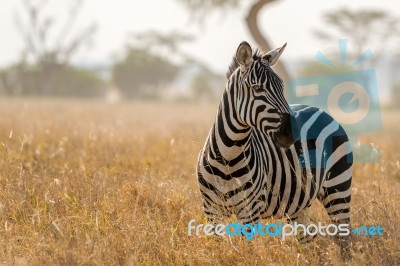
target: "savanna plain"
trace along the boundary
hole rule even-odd
[[[187,224],[192,218],[198,223],[206,223],[195,174],[197,156],[215,117],[217,104],[195,105],[184,103],[127,103],[109,104],[93,101],[69,100],[0,99],[0,264],[9,265],[207,265],[342,265],[339,249],[329,237],[319,236],[312,243],[301,244],[293,237],[283,241],[278,237],[256,237],[248,242],[242,237],[226,237],[188,236]],[[351,265],[400,265],[400,140],[399,111],[386,110],[382,112],[383,127],[381,131],[363,135],[359,142],[372,144],[381,151],[381,160],[375,164],[355,163],[352,193],[352,226],[379,225],[384,229],[384,236],[359,236],[354,238]],[[330,223],[320,203],[312,205],[314,221]],[[263,222],[278,222],[272,219]]]

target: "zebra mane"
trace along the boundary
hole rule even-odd
[[[236,56],[234,55],[230,64],[227,73],[226,71],[226,75],[227,79],[229,79],[235,70],[240,66],[236,59]],[[255,48],[252,56],[254,61],[259,60],[260,60],[263,53],[263,52],[261,49],[257,48]]]

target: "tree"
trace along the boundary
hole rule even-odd
[[[390,45],[395,43],[398,39],[400,29],[399,18],[396,17],[385,11],[379,10],[371,10],[365,9],[356,11],[352,11],[344,8],[341,9],[330,11],[324,14],[323,18],[326,25],[323,29],[316,29],[314,33],[316,37],[324,41],[334,42],[339,38],[348,37],[351,41],[351,46],[355,48],[350,52],[350,56],[359,57],[367,48],[374,47],[374,54],[377,55],[382,53],[384,48],[386,50],[390,49]]]
[[[87,95],[92,93],[81,91],[86,88],[73,88],[73,84],[88,84],[87,89],[93,93],[91,89],[100,87],[101,80],[92,73],[78,68],[73,68],[70,64],[71,59],[74,55],[83,45],[88,44],[96,30],[96,26],[92,24],[78,31],[75,29],[74,25],[83,4],[83,0],[75,0],[67,1],[70,5],[67,18],[60,29],[55,29],[56,18],[53,16],[45,15],[44,11],[50,0],[44,0],[33,1],[27,0],[21,0],[23,12],[15,15],[16,26],[22,38],[24,45],[19,62],[2,71],[0,77],[7,93],[13,95],[26,94],[45,95],[73,95],[73,91],[80,92],[78,96],[83,94]]]
[[[207,98],[212,98],[216,92],[212,91],[219,76],[216,74],[204,64],[183,51],[180,47],[182,43],[191,41],[194,39],[192,35],[178,31],[174,31],[166,33],[151,30],[145,32],[133,33],[127,48],[127,53],[124,59],[119,61],[114,67],[113,75],[114,81],[126,96],[140,98],[155,98],[163,88],[166,83],[170,83],[180,74],[187,75],[186,71],[195,69],[199,70],[189,86],[195,86],[194,93],[196,97],[201,89],[206,90]]]
[[[132,98],[153,98],[158,95],[158,90],[166,83],[170,82],[175,78],[179,71],[179,67],[165,58],[155,54],[144,48],[134,48],[130,47],[124,59],[114,65],[112,73],[113,79],[115,83],[125,96]]]
[[[250,33],[258,45],[265,51],[269,51],[273,49],[270,44],[266,37],[262,33],[258,23],[258,19],[260,12],[266,5],[278,0],[255,0],[250,7],[245,20],[248,29]],[[224,11],[231,8],[232,9],[238,8],[240,2],[244,2],[246,1],[234,0],[177,0],[182,3],[201,19],[212,9],[215,9]],[[287,71],[282,62],[278,62],[275,66],[275,68],[278,73],[284,81],[289,80],[289,75]]]
[[[68,15],[61,28],[56,32],[53,30],[56,20],[53,16],[45,16],[44,12],[49,0],[34,1],[26,0],[21,0],[25,18],[24,20],[18,12],[15,16],[15,19],[18,30],[24,42],[25,47],[22,53],[22,61],[30,61],[37,64],[44,63],[55,63],[59,65],[64,65],[68,64],[73,56],[82,46],[90,41],[96,31],[96,25],[92,24],[80,30],[76,31],[74,28],[75,23],[83,4],[83,0],[73,0],[69,1],[69,6]]]

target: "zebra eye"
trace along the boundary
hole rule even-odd
[[[252,88],[254,90],[257,92],[259,92],[263,91],[262,87],[261,87],[258,85],[253,85]]]

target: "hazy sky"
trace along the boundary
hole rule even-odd
[[[211,13],[202,26],[191,21],[189,13],[175,0],[131,0],[86,0],[82,11],[76,24],[77,29],[94,21],[98,26],[98,30],[91,48],[82,50],[74,59],[78,62],[102,62],[110,60],[113,54],[120,53],[131,32],[141,32],[151,29],[166,32],[177,30],[193,34],[197,39],[181,48],[218,71],[225,71],[235,50],[240,42],[245,39],[254,44],[244,23],[246,8],[228,13]],[[326,11],[342,7],[346,7],[351,9],[372,8],[387,10],[400,17],[400,1],[394,0],[338,0],[332,1],[310,0],[280,0],[263,9],[259,22],[263,31],[270,39],[275,47],[288,41],[288,46],[285,51],[285,58],[304,57],[313,57],[318,50],[324,51],[327,44],[320,43],[313,36],[311,31],[321,26],[321,15]],[[13,14],[21,11],[20,1],[0,1],[0,30],[2,37],[0,53],[0,66],[6,65],[16,60],[22,45],[22,41],[16,30]],[[61,20],[65,15],[66,0],[52,0],[46,10]],[[349,36],[339,36],[345,38]]]

